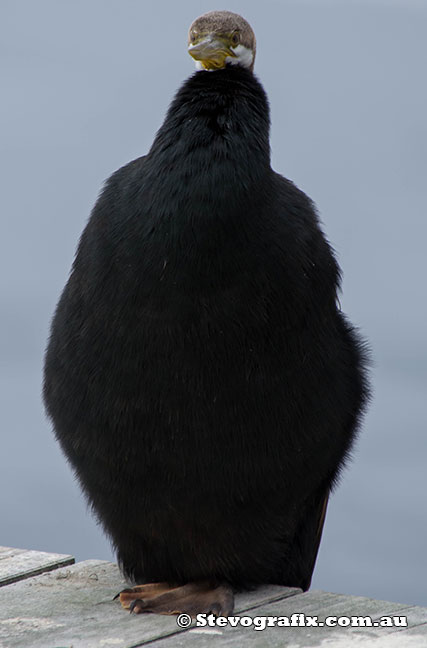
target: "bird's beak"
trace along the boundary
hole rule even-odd
[[[189,54],[197,61],[200,61],[202,65],[205,69],[220,69],[225,67],[227,57],[236,57],[236,55],[229,45],[226,40],[213,34],[209,34],[194,44],[190,43],[188,49]]]

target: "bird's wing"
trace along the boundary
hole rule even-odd
[[[315,542],[313,548],[313,554],[311,570],[312,575],[314,568],[322,536],[329,498],[329,489],[327,493],[324,497],[322,501],[321,499],[319,510],[318,508],[319,517],[317,526],[317,530],[315,538]],[[311,582],[311,576],[310,579]]]
[[[321,497],[320,500],[315,509],[310,512],[316,519],[315,532],[311,549],[310,554],[307,558],[308,559],[307,566],[307,572],[309,576],[309,579],[306,585],[303,589],[309,589],[321,541],[328,503],[329,497],[329,489],[326,494]]]
[[[292,577],[291,575],[292,585],[300,587],[305,591],[309,589],[313,572],[315,565],[321,540],[324,523],[326,515],[329,493],[329,488],[326,493],[324,489],[310,499],[303,508],[303,512],[295,533],[293,542],[290,548],[290,558]]]

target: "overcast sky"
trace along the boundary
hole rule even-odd
[[[1,221],[1,453],[0,487],[1,545],[75,554],[77,559],[112,558],[108,543],[90,515],[45,418],[40,397],[42,360],[52,312],[67,278],[77,241],[104,179],[118,167],[147,151],[176,89],[194,69],[186,50],[186,31],[194,18],[209,9],[226,8],[243,14],[252,25],[259,41],[255,69],[270,98],[272,121],[272,161],[275,169],[295,182],[316,201],[327,236],[337,251],[344,274],[342,307],[371,343],[375,360],[373,375],[375,395],[351,464],[331,501],[313,583],[314,588],[427,605],[425,548],[427,544],[426,494],[427,374],[426,310],[427,58],[427,3],[419,1],[231,0],[221,7],[202,0],[144,2],[140,0],[2,0],[0,11],[2,87],[0,107]]]

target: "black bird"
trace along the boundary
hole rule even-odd
[[[323,234],[312,201],[291,182],[270,169],[269,108],[266,94],[253,72],[255,36],[247,21],[234,13],[222,11],[201,15],[189,29],[189,50],[199,69],[179,89],[148,154],[122,167],[108,179],[80,240],[72,270],[55,312],[45,363],[44,400],[58,439],[96,515],[113,542],[125,576],[144,585],[121,592],[122,605],[135,611],[231,613],[234,591],[262,584],[278,584],[308,589],[318,550],[328,497],[351,448],[367,398],[366,357],[362,341],[336,305],[341,271]]]

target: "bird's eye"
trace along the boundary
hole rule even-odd
[[[191,37],[190,38],[192,43],[194,43],[196,40],[196,35],[193,31],[191,34]]]
[[[240,40],[240,35],[238,31],[234,32],[231,38],[233,45],[237,45],[238,44]]]

